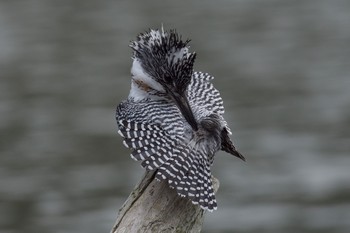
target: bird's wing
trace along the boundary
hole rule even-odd
[[[181,124],[181,115],[176,107],[165,101],[150,101],[131,102],[127,101],[120,104],[117,109],[117,120],[119,128],[119,133],[124,139],[123,143],[127,147],[132,149],[131,157],[136,160],[142,161],[142,166],[148,170],[152,170],[156,169],[167,161],[172,155],[173,148],[179,139],[179,136],[182,135],[183,127]]]
[[[193,72],[192,79],[190,85],[188,86],[187,93],[190,105],[195,107],[201,110],[201,109],[205,110],[209,112],[218,114],[222,116],[224,114],[224,110],[223,101],[218,90],[217,90],[210,81],[215,78],[207,73],[197,72]]]
[[[202,111],[206,111],[205,115],[209,115],[213,113],[218,114],[224,124],[224,128],[221,133],[221,139],[222,143],[221,146],[221,150],[231,154],[245,161],[244,157],[241,153],[237,151],[233,143],[229,137],[232,134],[230,129],[223,117],[224,111],[223,101],[218,90],[217,90],[210,81],[215,78],[207,73],[198,72],[194,72],[192,76],[192,80],[188,88],[187,93],[190,104],[197,109],[193,109],[198,112]],[[195,115],[201,115],[199,112]]]
[[[202,151],[194,150],[189,146],[189,142],[184,135],[186,121],[183,117],[178,109],[174,104],[164,101],[153,101],[150,100],[139,103],[135,102],[124,102],[119,105],[117,109],[117,120],[120,134],[124,139],[124,145],[132,150],[131,157],[138,161],[142,161],[141,165],[148,170],[153,170],[157,169],[156,178],[160,180],[166,180],[172,188],[176,189],[179,195],[188,197],[194,204],[198,204],[204,209],[211,211],[217,208],[215,197],[212,186],[210,167],[212,162]]]

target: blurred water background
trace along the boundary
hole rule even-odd
[[[124,148],[115,123],[115,106],[128,95],[130,83],[131,50],[127,45],[139,33],[151,28],[159,28],[163,22],[165,28],[176,28],[185,38],[192,38],[191,49],[197,52],[196,69],[216,76],[214,83],[221,92],[226,106],[226,118],[232,129],[236,145],[249,161],[244,163],[224,153],[218,153],[212,172],[222,183],[217,195],[219,210],[206,216],[203,232],[288,233],[303,232],[314,233],[350,233],[350,31],[350,1],[279,1],[275,0],[203,1],[167,1],[19,0],[11,1],[1,0],[0,5],[0,233],[28,232],[37,233],[109,232],[119,209],[144,172],[139,164],[130,159],[128,150]]]

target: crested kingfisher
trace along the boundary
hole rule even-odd
[[[238,152],[229,137],[231,131],[223,117],[224,111],[223,102],[219,92],[212,84],[213,77],[206,73],[194,72],[192,68],[197,54],[189,51],[189,40],[182,40],[180,35],[174,30],[167,31],[161,30],[150,30],[139,35],[135,41],[131,42],[130,46],[133,50],[131,74],[131,88],[128,98],[119,104],[116,111],[116,117],[119,129],[119,133],[123,138],[124,145],[132,150],[131,157],[136,160],[141,162],[142,167],[149,171],[156,171],[156,180],[166,180],[169,186],[175,189],[179,195],[187,198],[204,209],[210,211],[217,209],[217,205],[212,185],[211,168],[216,151],[223,150],[245,161],[242,154]]]

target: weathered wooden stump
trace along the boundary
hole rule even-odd
[[[205,211],[197,205],[192,204],[192,202],[186,198],[181,197],[177,195],[176,190],[170,188],[166,181],[160,181],[155,180],[155,171],[150,172],[146,172],[140,182],[132,192],[120,210],[115,224],[111,232],[112,233],[119,233],[150,232],[154,233],[161,232],[187,232],[185,233],[191,232],[196,233],[201,231]],[[216,178],[212,177],[213,181],[214,191],[216,192],[219,186],[219,182]]]

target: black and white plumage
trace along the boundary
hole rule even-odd
[[[170,186],[175,189],[179,195],[189,198],[194,204],[198,204],[204,209],[211,211],[216,209],[217,205],[212,185],[210,168],[213,162],[215,153],[219,150],[223,150],[244,160],[244,158],[235,148],[229,137],[231,133],[223,116],[224,111],[223,102],[218,91],[214,87],[210,81],[214,78],[208,74],[199,72],[193,72],[193,66],[196,54],[189,52],[188,41],[182,41],[180,36],[173,30],[168,32],[163,30],[152,30],[139,35],[136,41],[132,42],[130,46],[133,50],[132,80],[130,93],[128,99],[119,104],[117,108],[117,120],[120,134],[124,139],[124,145],[132,150],[131,157],[137,161],[141,161],[141,165],[148,170],[156,170],[156,178],[160,180],[167,180]]]

